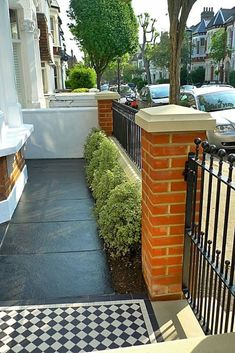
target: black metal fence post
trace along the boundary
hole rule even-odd
[[[135,115],[138,111],[135,109],[120,103],[116,101],[113,101],[113,135],[119,142],[125,150],[129,156],[131,160],[135,163],[138,168],[141,169],[141,129],[135,122]]]

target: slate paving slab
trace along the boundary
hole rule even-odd
[[[102,250],[103,246],[101,239],[98,236],[94,237],[97,231],[96,221],[73,221],[71,222],[62,222],[40,223],[30,223],[10,224],[8,229],[7,236],[0,250],[0,255],[27,254],[39,254],[55,252],[74,252],[79,251]]]
[[[48,199],[52,200],[54,199],[58,200],[87,199],[91,199],[91,195],[89,190],[86,186],[76,182],[74,183],[69,183],[68,182],[66,186],[64,182],[58,182],[44,179],[44,181],[40,180],[37,183],[34,179],[34,184],[30,183],[26,184],[23,195],[22,196],[20,202],[27,202],[28,200],[33,201],[42,201]]]
[[[12,255],[0,256],[0,297],[2,301],[30,299],[53,298],[61,297],[65,298],[71,296],[76,297],[88,295],[107,294],[113,292],[110,282],[109,273],[107,269],[106,259],[102,250],[95,250],[95,251],[56,253],[44,254]]]
[[[12,223],[22,223],[43,222],[68,221],[81,220],[93,220],[95,219],[93,211],[93,202],[91,199],[77,200],[72,199],[68,200],[48,200],[36,202],[31,201],[25,202],[20,202],[20,203],[12,218]]]
[[[50,300],[56,302],[62,298],[73,298],[92,295],[112,294],[113,290],[102,242],[98,235],[93,208],[94,203],[85,181],[84,160],[37,160],[27,162],[29,176],[29,180],[24,193],[12,218],[8,225],[1,225],[0,230],[0,296],[1,304],[13,301],[23,303],[28,301],[37,302]]]

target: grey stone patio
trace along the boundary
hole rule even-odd
[[[79,159],[73,160],[60,160],[43,160],[27,161],[29,180],[19,204],[10,223],[0,225],[0,300],[3,306],[8,301],[18,304],[26,303],[61,302],[71,301],[68,299],[96,295],[112,294],[113,291],[102,243],[98,237],[95,218],[92,210],[93,200],[87,187],[84,172],[84,161]]]

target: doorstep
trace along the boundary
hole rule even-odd
[[[186,300],[176,300],[174,301],[158,301],[152,302],[153,309],[158,321],[159,326],[161,335],[164,341],[171,341],[181,339],[197,337],[204,337],[205,335],[191,308]]]
[[[155,353],[220,353],[224,352],[229,353],[234,353],[235,341],[235,333],[230,333],[228,334],[218,335],[201,337],[186,339],[179,340],[170,342],[164,342],[162,343],[143,346],[134,347],[122,349],[107,350],[99,352],[100,353]]]

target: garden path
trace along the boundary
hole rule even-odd
[[[17,208],[11,221],[7,224],[0,225],[0,302],[4,303],[11,302],[19,304],[30,303],[35,304],[52,302],[71,302],[74,298],[108,294],[113,293],[109,272],[102,243],[98,236],[96,222],[93,212],[93,200],[86,184],[84,169],[84,161],[80,159],[59,159],[54,160],[27,160],[29,179]]]

